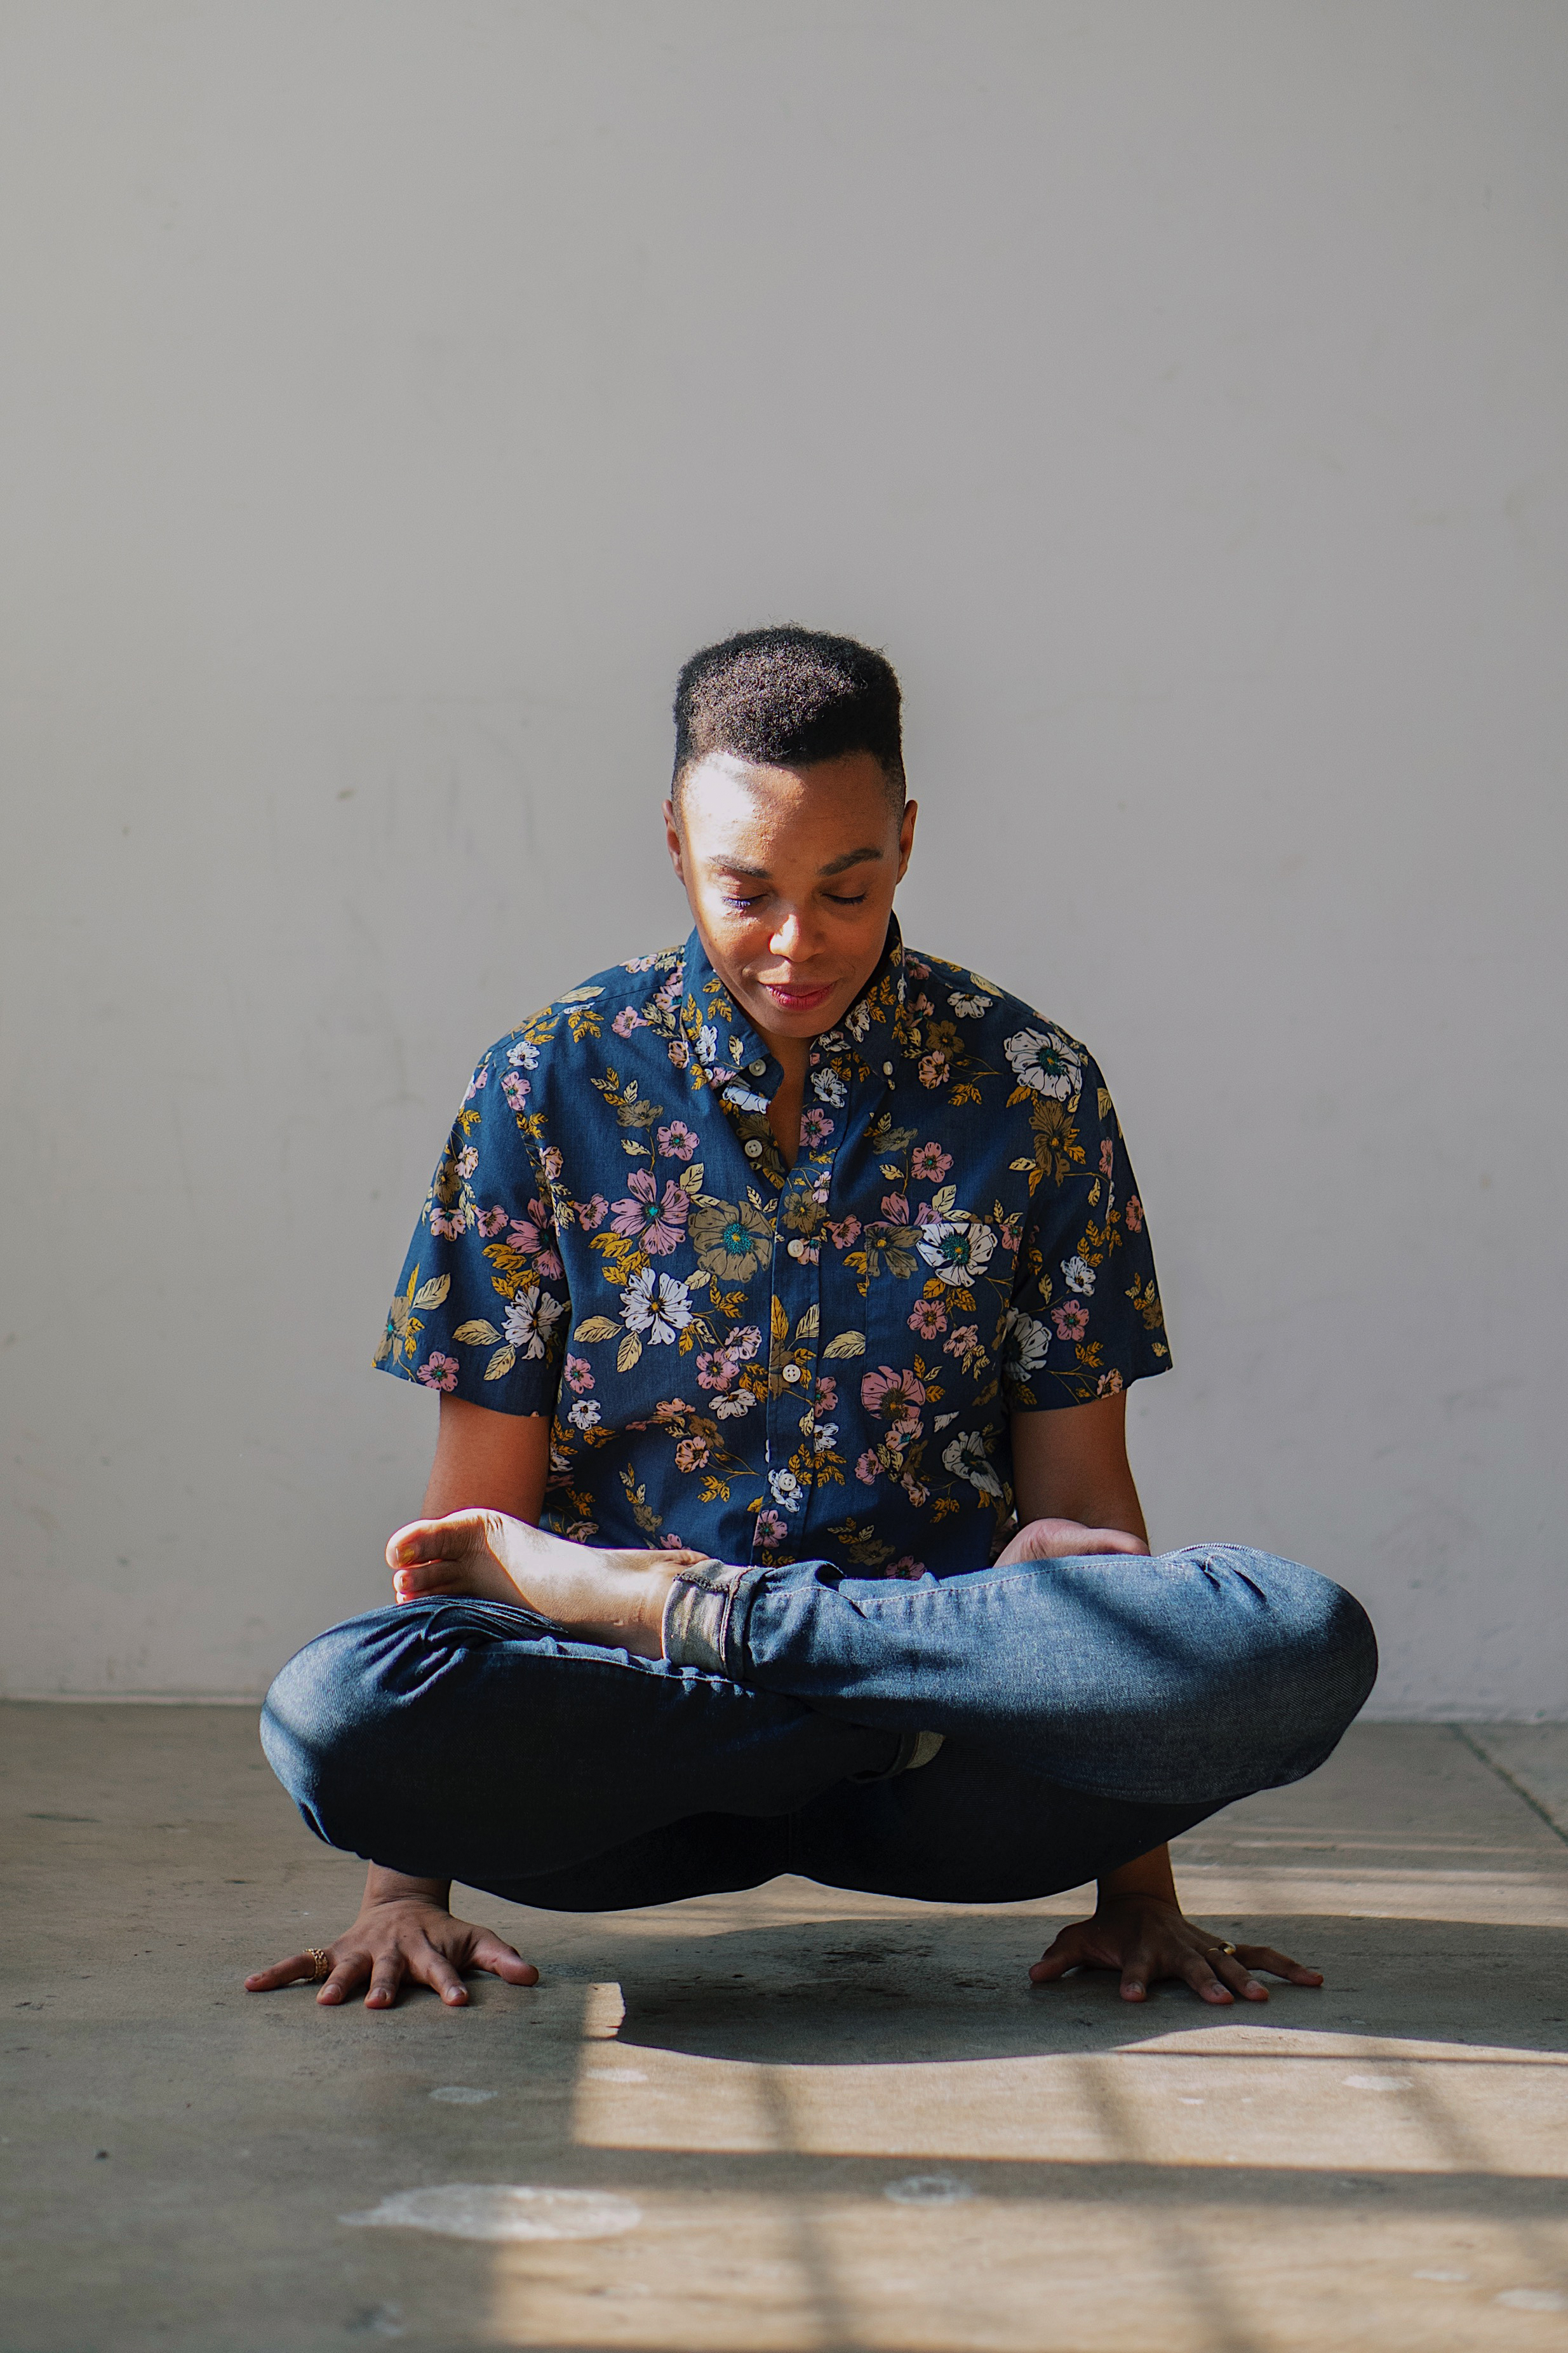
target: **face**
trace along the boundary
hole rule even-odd
[[[912,801],[900,813],[890,806],[881,769],[870,754],[856,753],[799,769],[767,766],[726,754],[711,754],[686,775],[679,821],[670,803],[664,805],[669,853],[713,968],[758,1030],[776,1048],[816,1037],[837,1024],[869,979],[883,954],[895,889],[909,863],[917,812]]]

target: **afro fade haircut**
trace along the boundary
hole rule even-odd
[[[740,633],[693,654],[679,673],[674,706],[675,731],[674,788],[677,797],[686,771],[714,753],[758,763],[797,769],[862,751],[879,762],[895,807],[905,801],[899,681],[885,656],[849,638],[785,624]]]

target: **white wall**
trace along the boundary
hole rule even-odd
[[[923,838],[903,911],[915,941],[981,965],[1089,1038],[1110,1072],[1152,1213],[1179,1370],[1135,1394],[1135,1450],[1158,1539],[1234,1533],[1321,1565],[1369,1600],[1385,1640],[1383,1714],[1568,1715],[1561,1559],[1563,789],[1568,10],[1527,0],[10,0],[0,33],[0,629],[5,755],[6,1570],[3,1689],[247,1693],[320,1624],[383,1598],[382,1538],[418,1502],[435,1409],[368,1369],[387,1291],[471,1057],[558,987],[686,928],[658,838],[673,670],[699,641],[792,616],[885,644],[905,677]]]

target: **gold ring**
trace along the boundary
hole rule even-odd
[[[330,1952],[322,1948],[308,1947],[304,1957],[311,1963],[311,1982],[324,1981],[331,1973],[333,1963]]]
[[[1237,1957],[1237,1948],[1235,1943],[1226,1942],[1209,1949],[1229,1957]]]

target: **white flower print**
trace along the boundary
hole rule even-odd
[[[847,1015],[843,1026],[857,1043],[863,1043],[870,1026],[870,1014],[868,1007],[862,1001],[855,1005]]]
[[[922,1220],[921,1237],[917,1246],[921,1257],[933,1269],[939,1281],[952,1287],[966,1287],[983,1272],[994,1250],[996,1238],[989,1227],[965,1213],[955,1211],[945,1217],[929,1216]]]
[[[999,1499],[1002,1495],[1001,1484],[986,1453],[983,1439],[978,1432],[971,1431],[950,1442],[942,1455],[943,1467],[951,1472],[969,1482],[980,1492]]]
[[[553,1327],[565,1313],[565,1305],[542,1288],[520,1293],[510,1302],[503,1324],[504,1337],[527,1359],[542,1358]]]
[[[585,1430],[598,1423],[602,1418],[602,1410],[599,1401],[595,1398],[579,1397],[573,1404],[568,1418],[571,1423],[579,1430]]]
[[[1092,1294],[1095,1285],[1095,1272],[1079,1254],[1062,1262],[1061,1271],[1068,1288],[1074,1292],[1086,1296]]]
[[[687,1283],[647,1267],[637,1274],[622,1295],[621,1317],[630,1332],[647,1335],[648,1345],[670,1344],[693,1319]]]
[[[733,1391],[720,1394],[712,1399],[710,1409],[717,1419],[737,1418],[751,1410],[757,1401],[753,1392],[746,1388],[740,1388]]]
[[[1026,1029],[1005,1041],[1004,1050],[1020,1083],[1050,1099],[1068,1100],[1080,1094],[1083,1080],[1082,1062],[1077,1047],[1057,1029]]]
[[[813,1092],[821,1102],[837,1108],[842,1106],[847,1099],[847,1090],[842,1082],[830,1069],[821,1068],[812,1071],[811,1081]]]
[[[540,1050],[537,1044],[526,1039],[521,1039],[515,1041],[508,1050],[507,1060],[514,1069],[519,1067],[531,1071],[539,1066]]]
[[[985,996],[950,992],[949,1004],[952,1010],[959,1018],[981,1018],[990,1008],[992,1000]]]
[[[717,1028],[710,1024],[700,1029],[697,1048],[699,1059],[706,1065],[711,1066],[717,1060],[719,1050]]]
[[[795,1473],[786,1470],[769,1472],[769,1485],[774,1500],[787,1512],[792,1513],[800,1509],[805,1500],[805,1490]]]
[[[813,1440],[815,1451],[821,1452],[833,1447],[838,1436],[838,1424],[830,1422],[814,1424]]]
[[[1005,1372],[1015,1380],[1026,1380],[1042,1368],[1047,1360],[1051,1336],[1049,1327],[1043,1322],[1031,1317],[1016,1307],[1009,1309],[1005,1323],[1003,1357]]]
[[[734,1082],[723,1088],[723,1099],[726,1103],[742,1113],[766,1113],[770,1099],[749,1089],[739,1082]]]

